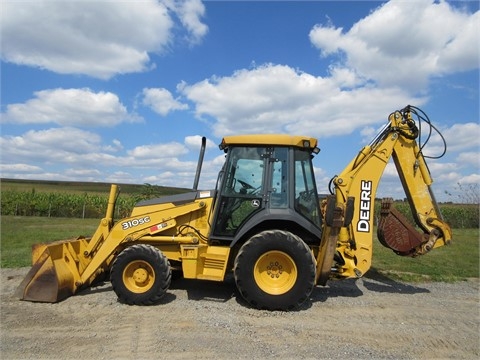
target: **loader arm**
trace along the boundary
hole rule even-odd
[[[199,211],[206,211],[211,207],[212,199],[208,198],[185,203],[177,206],[173,205],[163,211],[153,211],[133,215],[113,224],[113,211],[117,190],[116,185],[112,185],[106,217],[101,220],[98,228],[92,238],[80,238],[36,245],[32,256],[33,266],[16,291],[16,296],[24,300],[43,302],[55,302],[60,301],[74,294],[84,287],[89,286],[102,274],[108,272],[115,253],[145,236],[150,244],[160,243],[177,244],[199,244],[205,234],[182,234],[177,231],[177,218],[184,216],[192,216]],[[206,233],[206,229],[201,230]]]
[[[413,256],[425,254],[433,248],[450,243],[452,235],[449,225],[444,222],[430,187],[432,180],[422,152],[417,141],[419,133],[418,128],[411,116],[411,109],[409,105],[404,109],[391,114],[386,125],[370,144],[364,147],[339,175],[331,181],[334,187],[333,196],[335,200],[327,209],[320,250],[317,259],[317,280],[323,286],[329,276],[341,278],[362,276],[371,267],[373,235],[375,220],[374,211],[376,194],[381,177],[389,160],[393,159],[416,223],[422,232],[418,232],[398,211],[393,208],[391,198],[382,202],[381,216],[378,225],[378,236],[381,243],[400,255]],[[335,241],[336,251],[333,259],[325,254],[332,247]],[[327,270],[323,263],[330,262],[333,266]],[[331,233],[339,235],[332,237]]]

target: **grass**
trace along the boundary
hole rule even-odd
[[[432,250],[429,254],[416,258],[402,257],[398,256],[375,240],[371,274],[378,273],[391,279],[410,282],[423,281],[439,281],[450,282],[479,277],[479,229],[455,229],[453,240],[451,245]],[[56,218],[1,216],[1,246],[0,261],[1,267],[22,267],[31,265],[31,244],[40,243],[77,237],[81,235],[90,236],[94,233],[99,223],[99,219]]]
[[[88,236],[92,236],[99,224],[99,219],[58,218],[1,216],[1,221],[0,238],[1,242],[0,251],[0,265],[2,268],[7,267],[22,267],[31,265],[31,247],[33,244],[50,242],[56,240],[75,238],[81,235]]]
[[[454,229],[452,243],[450,246],[445,246],[434,249],[426,255],[415,258],[401,257],[384,247],[377,241],[374,243],[373,270],[394,279],[409,281],[440,281],[449,282],[479,277],[479,229]]]

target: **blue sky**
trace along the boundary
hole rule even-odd
[[[224,135],[248,133],[289,133],[315,136],[319,139],[321,152],[314,160],[319,191],[326,192],[329,179],[340,172],[364,145],[368,144],[391,112],[410,104],[422,108],[447,140],[447,156],[428,162],[434,181],[434,191],[440,201],[457,200],[458,185],[478,184],[480,180],[479,70],[480,16],[478,1],[291,1],[202,1],[197,0],[79,1],[1,1],[1,176],[5,178],[132,183],[192,187],[201,136],[207,136],[208,145],[200,183],[200,188],[213,188],[224,157],[217,147]],[[386,168],[378,196],[404,197],[392,163]],[[439,136],[434,136],[425,149],[425,155],[438,155],[442,150]]]

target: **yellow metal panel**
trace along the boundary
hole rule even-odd
[[[185,278],[192,278],[222,281],[224,278],[229,257],[230,249],[229,247],[210,246],[200,245],[181,245],[181,257],[183,273]]]
[[[304,136],[281,134],[255,134],[251,135],[247,135],[227,136],[222,139],[221,146],[226,147],[230,145],[261,145],[265,146],[267,144],[273,146],[292,146],[301,148],[305,148],[304,144],[305,140],[309,142],[309,148],[312,149],[317,146],[317,139],[309,136]]]
[[[223,280],[225,274],[229,256],[230,251],[230,247],[208,246],[206,253],[201,254],[203,261],[203,269],[202,276],[198,278],[203,278],[207,277],[212,280]]]
[[[199,248],[198,246],[188,245],[187,246],[181,245],[181,258],[182,264],[183,274],[185,278],[194,279],[197,277],[198,270]]]

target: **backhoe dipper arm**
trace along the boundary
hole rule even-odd
[[[445,223],[431,188],[433,182],[423,154],[416,140],[401,135],[394,147],[392,156],[411,209],[415,222],[423,232],[424,241],[419,237],[413,237],[410,233],[408,237],[395,233],[403,226],[410,231],[414,230],[402,225],[405,221],[397,211],[391,207],[391,201],[387,199],[382,204],[381,216],[378,228],[379,240],[386,246],[390,248],[400,255],[415,256],[425,254],[433,248],[445,245],[451,241],[452,233],[449,225]],[[408,106],[402,116],[413,122]]]
[[[344,215],[347,220],[338,231],[335,260],[332,268],[333,276],[340,277],[361,277],[371,267],[373,233],[375,221],[374,212],[375,198],[380,179],[389,160],[392,156],[417,225],[422,229],[423,234],[419,234],[398,211],[391,207],[391,199],[383,202],[380,220],[378,226],[379,241],[400,255],[414,256],[424,254],[434,247],[446,244],[451,240],[451,229],[443,220],[430,187],[432,180],[423,155],[417,141],[419,130],[411,116],[410,105],[404,109],[390,114],[388,123],[370,144],[364,147],[339,175],[332,180],[337,209],[349,209],[348,202],[354,200],[353,216]],[[327,220],[322,242],[328,241],[327,235],[332,233]],[[324,254],[319,254],[317,260],[321,259]],[[322,278],[322,274],[317,274],[317,278]]]

